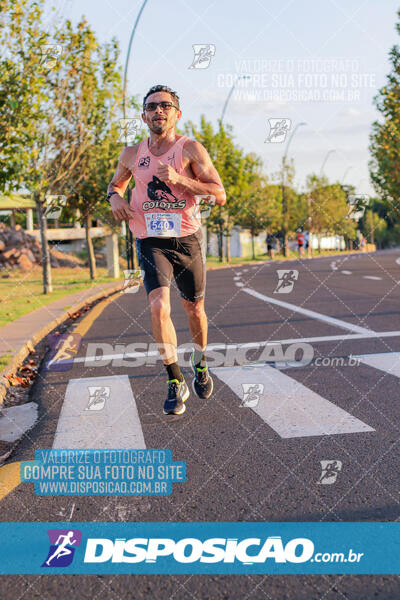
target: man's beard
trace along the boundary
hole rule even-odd
[[[152,121],[150,127],[151,131],[157,134],[163,133],[163,132],[167,130],[167,121],[155,122]]]

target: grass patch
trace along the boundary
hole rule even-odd
[[[90,286],[94,287],[98,284],[115,281],[114,279],[107,276],[107,270],[103,268],[97,268],[98,278],[94,281],[90,280],[88,269],[84,268],[52,268],[53,286],[53,293],[44,296],[43,292],[41,268],[36,268],[29,272],[0,271],[0,286],[1,290],[0,309],[0,327],[13,321],[20,317],[63,297],[85,289]]]
[[[211,267],[215,268],[217,266],[223,266],[221,267],[232,265],[247,263],[254,262],[252,263],[263,262],[268,259],[267,254],[257,255],[254,260],[251,256],[243,257],[232,257],[229,263],[226,262],[222,263],[219,261],[218,257],[211,256],[207,256],[207,262],[206,260],[207,267]]]
[[[0,356],[0,371],[2,371],[7,365],[12,356],[12,353],[7,353]]]

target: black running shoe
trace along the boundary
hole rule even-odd
[[[199,367],[194,364],[194,352],[191,357],[191,361],[192,367],[195,377],[192,382],[192,388],[199,398],[204,399],[208,399],[211,395],[213,391],[213,381],[210,375],[208,370],[208,366],[203,367]]]
[[[166,381],[168,384],[168,392],[167,397],[165,401],[163,410],[164,414],[172,414],[179,415],[184,413],[186,409],[185,403],[189,396],[189,389],[185,381],[180,382],[176,379]]]

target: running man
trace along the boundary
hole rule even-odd
[[[170,316],[170,283],[173,276],[180,293],[182,303],[188,317],[188,322],[194,345],[191,361],[194,374],[193,389],[200,399],[208,399],[213,392],[213,382],[207,368],[206,351],[208,325],[204,305],[206,271],[199,211],[199,196],[209,202],[224,206],[226,197],[223,185],[206,149],[198,142],[184,136],[177,135],[175,127],[182,115],[177,94],[165,85],[152,86],[144,98],[142,119],[149,128],[150,136],[141,142],[122,151],[116,172],[108,188],[107,198],[110,202],[114,217],[118,220],[129,220],[129,226],[136,238],[138,258],[141,269],[144,274],[144,285],[148,296],[151,312],[153,333],[168,375],[168,391],[163,410],[164,414],[183,414],[189,390],[178,364],[176,332]],[[130,204],[123,197],[129,182],[133,176],[135,183]]]

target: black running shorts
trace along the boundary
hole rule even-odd
[[[206,271],[202,232],[199,228],[195,233],[184,237],[160,238],[150,237],[136,240],[138,259],[140,267],[144,275],[144,283],[147,295],[153,290],[162,286],[169,287],[173,276],[182,298],[192,302],[198,301],[204,297],[205,289]]]

